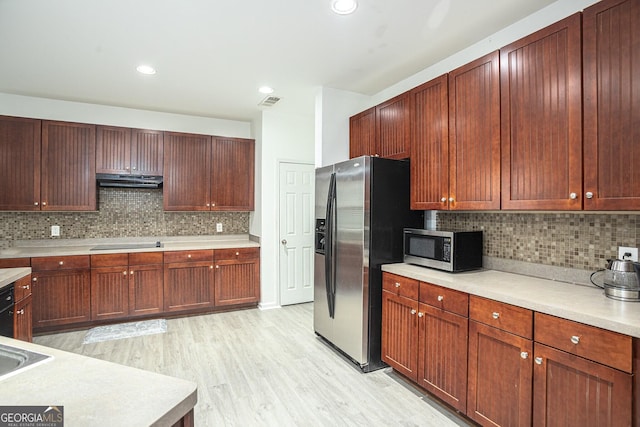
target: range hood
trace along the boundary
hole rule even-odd
[[[162,187],[163,180],[163,176],[141,175],[125,175],[97,173],[96,178],[97,182],[100,187],[113,187],[136,188],[158,188]]]

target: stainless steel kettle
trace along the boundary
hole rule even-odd
[[[640,264],[627,260],[613,259],[608,261],[606,268],[592,273],[590,279],[593,284],[604,289],[606,296],[613,299],[628,301],[640,301]],[[603,275],[602,284],[597,283],[594,279],[598,273]]]

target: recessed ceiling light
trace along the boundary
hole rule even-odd
[[[266,94],[270,94],[274,92],[274,89],[268,86],[263,86],[258,89],[260,93]]]
[[[136,67],[136,69],[139,73],[147,75],[152,75],[156,74],[156,69],[148,65],[140,65]]]
[[[353,13],[357,7],[357,2],[354,0],[332,0],[331,7],[334,12],[338,14],[344,15]]]

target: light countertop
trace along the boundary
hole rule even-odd
[[[12,268],[0,269],[0,289],[1,289],[26,276],[31,273],[31,268],[28,267],[24,268]]]
[[[12,346],[53,356],[53,359],[32,367],[20,373],[0,379],[0,401],[3,405],[64,406],[64,426],[96,427],[101,426],[171,426],[191,410],[197,402],[197,385],[192,382],[42,346],[0,336],[0,344]]]
[[[381,270],[395,274],[507,303],[563,318],[640,338],[640,302],[619,301],[606,297],[603,290],[594,286],[573,284],[492,270],[483,270],[459,273],[450,273],[408,264],[401,263],[383,265]]]
[[[52,239],[16,242],[12,248],[0,250],[0,258],[19,258],[74,255],[89,255],[115,253],[124,253],[191,250],[260,247],[260,244],[250,238],[249,234],[239,235],[203,236],[188,236],[180,237],[172,236],[120,238],[82,239]],[[126,244],[135,244],[146,243],[153,244],[159,240],[164,246],[159,248],[154,247],[137,249],[124,249],[92,250],[95,246]]]

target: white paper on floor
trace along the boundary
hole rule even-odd
[[[163,333],[167,332],[167,326],[166,319],[152,319],[154,320],[141,321],[126,323],[109,325],[92,328],[86,334],[82,344],[85,344],[113,340]]]

